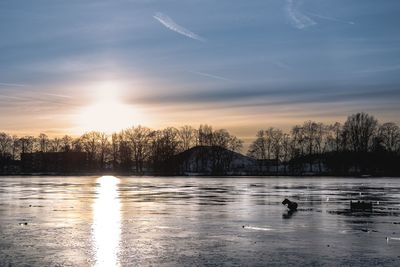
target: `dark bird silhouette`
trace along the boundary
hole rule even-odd
[[[290,211],[294,212],[292,211],[297,211],[298,204],[295,202],[291,201],[287,199],[283,199],[285,200],[281,203],[284,205],[287,205],[287,207]]]

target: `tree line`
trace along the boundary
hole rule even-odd
[[[42,133],[37,136],[26,136],[20,137],[2,132],[0,132],[0,163],[10,162],[20,160],[20,154],[38,152],[83,152],[87,153],[89,169],[98,170],[110,169],[124,171],[134,171],[138,173],[143,173],[146,167],[159,168],[166,162],[174,156],[193,147],[200,146],[215,146],[239,152],[242,148],[244,142],[224,129],[213,130],[212,126],[206,125],[202,125],[197,129],[191,126],[186,125],[179,128],[170,127],[160,130],[154,130],[140,125],[128,128],[116,133],[109,135],[103,132],[93,131],[85,133],[81,136],[76,138],[69,136],[51,138]]]
[[[247,155],[257,161],[261,166],[274,164],[276,173],[298,174],[304,172],[311,172],[341,174],[347,174],[351,172],[366,173],[399,173],[400,137],[400,129],[398,125],[392,122],[379,123],[375,117],[366,113],[358,113],[349,116],[344,123],[325,124],[321,122],[307,121],[300,125],[295,125],[288,133],[273,127],[259,130],[248,148]],[[155,130],[139,125],[108,135],[102,132],[92,131],[75,138],[68,135],[52,138],[42,133],[38,137],[26,136],[20,137],[0,132],[0,168],[8,163],[19,160],[21,154],[37,152],[86,152],[89,169],[101,170],[109,169],[142,173],[149,167],[156,170],[161,168],[176,155],[197,146],[218,147],[240,153],[243,147],[243,141],[223,128],[215,130],[210,125],[201,125],[197,128],[186,125],[179,128],[169,127],[159,130]]]
[[[296,173],[304,170],[306,165],[308,172],[326,172],[339,174],[360,173],[395,172],[399,173],[400,135],[400,129],[398,125],[392,122],[379,123],[375,117],[366,113],[358,113],[349,116],[343,124],[338,122],[331,124],[325,124],[321,122],[307,121],[300,125],[294,126],[288,134],[279,129],[273,128],[258,131],[255,140],[251,143],[247,155],[258,160],[274,160],[283,164],[283,172],[289,172]]]

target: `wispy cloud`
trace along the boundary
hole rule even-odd
[[[350,21],[342,20],[337,18],[325,16],[318,14],[307,12],[305,13],[307,14],[314,17],[326,20],[342,23],[353,25],[356,23],[352,21]]]
[[[66,95],[58,94],[46,93],[42,93],[42,95],[50,96],[54,97],[63,98],[70,99],[73,97]]]
[[[233,82],[233,80],[220,76],[207,73],[195,71],[187,71],[190,73],[206,77],[214,79],[226,81],[231,82]]]
[[[207,41],[202,37],[181,26],[174,21],[168,16],[162,13],[158,12],[157,12],[153,17],[163,25],[169,29],[192,39],[204,42]]]
[[[265,86],[261,85],[245,86],[230,86],[215,88],[213,90],[193,91],[174,93],[169,92],[164,94],[150,95],[132,98],[132,103],[161,104],[166,105],[170,104],[175,105],[188,105],[191,107],[198,102],[200,108],[204,109],[204,105],[213,105],[234,107],[255,106],[263,107],[267,105],[272,106],[285,106],[290,107],[290,105],[320,103],[348,103],[352,102],[356,103],[375,102],[387,102],[400,97],[400,92],[397,87],[389,84],[384,85],[380,84],[380,89],[376,90],[376,85],[364,86],[357,86],[354,91],[349,90],[351,85],[345,86],[339,88],[334,85],[324,85],[322,90],[319,83],[305,88],[301,85],[294,87],[290,86],[280,86],[274,89],[269,89]]]
[[[56,106],[54,105],[63,106],[78,106],[78,104],[73,102],[73,98],[69,96],[60,94],[46,93],[39,92],[33,91],[26,91],[21,92],[4,92],[7,94],[0,94],[0,102],[2,107],[6,105],[11,106],[27,105],[44,106]]]
[[[291,70],[292,68],[287,64],[281,61],[271,61],[272,64],[282,69],[287,70]]]
[[[394,65],[392,66],[380,66],[373,68],[361,70],[354,72],[357,73],[370,73],[387,72],[400,70],[400,65]]]
[[[25,100],[25,98],[17,97],[16,96],[4,95],[0,94],[0,100],[2,99],[6,99],[21,100]]]
[[[298,8],[299,4],[296,0],[286,0],[286,12],[293,26],[298,29],[304,29],[306,28],[317,24],[314,20],[302,13]]]
[[[16,87],[24,87],[27,85],[23,84],[11,83],[6,83],[0,82],[0,86]]]

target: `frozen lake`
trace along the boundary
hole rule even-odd
[[[235,265],[239,266],[304,265],[400,266],[400,179],[390,178],[357,179],[353,178],[209,178],[85,177],[0,177],[0,266],[154,266]],[[373,201],[374,213],[349,213],[349,200]],[[281,202],[286,197],[299,203],[299,210],[290,216]]]

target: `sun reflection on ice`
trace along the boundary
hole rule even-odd
[[[119,246],[121,231],[121,225],[120,202],[117,187],[118,187],[119,179],[113,176],[103,176],[97,179],[98,186],[96,190],[97,194],[97,197],[93,205],[93,224],[92,228],[95,254],[95,266],[120,266],[118,257],[119,251]]]

